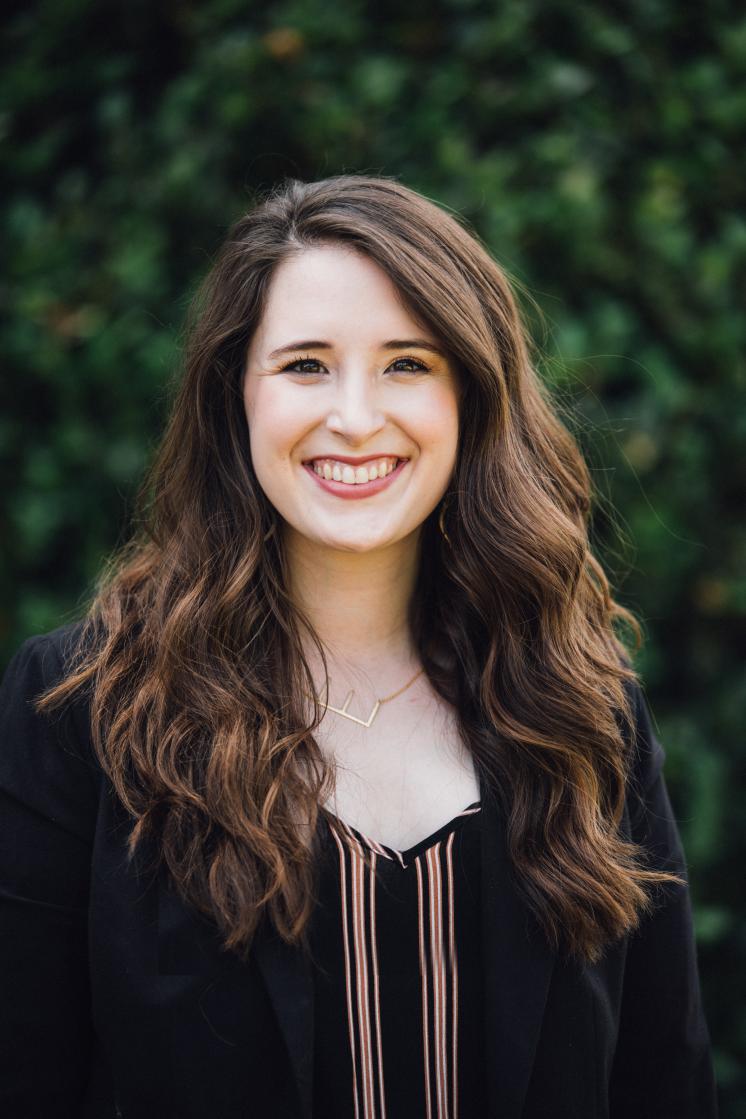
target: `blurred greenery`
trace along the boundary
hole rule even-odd
[[[230,224],[255,192],[290,174],[307,180],[347,171],[390,174],[467,217],[512,277],[534,295],[544,315],[525,307],[541,349],[541,369],[563,401],[591,466],[599,496],[592,536],[619,598],[642,618],[648,642],[639,663],[668,761],[666,771],[690,866],[702,979],[724,1115],[746,1117],[745,927],[743,905],[746,674],[744,668],[746,533],[743,516],[746,421],[744,390],[746,223],[741,165],[746,115],[746,19],[722,2],[683,6],[670,0],[634,0],[624,5],[567,0],[503,4],[466,0],[328,4],[315,0],[249,6],[236,0],[164,3],[33,0],[6,17],[2,56],[0,131],[4,139],[0,455],[3,480],[0,644],[6,660],[24,637],[69,620],[110,548],[125,535],[134,487],[162,426],[187,301]]]

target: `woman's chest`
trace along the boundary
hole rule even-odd
[[[479,798],[480,786],[473,759],[459,732],[456,718],[443,704],[414,704],[403,706],[393,715],[375,722],[369,728],[339,725],[346,721],[335,715],[336,723],[324,720],[315,735],[323,754],[336,770],[336,790],[323,806],[346,823],[388,847],[404,850],[418,843]]]

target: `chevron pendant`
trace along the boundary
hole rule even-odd
[[[342,708],[338,708],[320,701],[321,705],[330,710],[348,719],[369,728],[380,706],[380,700],[377,701],[371,713],[366,721],[356,717],[348,713],[347,708],[354,694],[354,690],[351,690],[347,695]]]

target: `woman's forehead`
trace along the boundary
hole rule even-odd
[[[269,289],[262,316],[255,333],[257,347],[267,354],[296,341],[307,344],[311,341],[338,346],[347,344],[376,350],[393,340],[413,340],[417,338],[437,346],[437,337],[407,306],[390,277],[372,260],[349,249],[323,246],[310,248],[278,265]]]

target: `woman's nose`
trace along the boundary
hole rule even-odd
[[[352,373],[340,377],[333,398],[330,402],[327,420],[329,430],[342,434],[354,441],[362,442],[367,435],[379,430],[385,423],[385,417],[380,406],[380,385],[366,374],[357,375]]]

